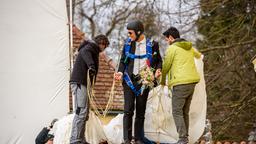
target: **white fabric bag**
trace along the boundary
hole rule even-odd
[[[86,123],[86,129],[85,136],[87,141],[92,144],[97,144],[103,141],[106,141],[107,139],[105,135],[105,133],[103,129],[103,126],[100,120],[94,113],[95,112],[90,111],[88,120]],[[73,114],[66,116],[59,120],[57,124],[56,129],[54,140],[54,144],[69,144],[70,142],[70,138],[71,134],[72,124],[74,116],[74,114]]]
[[[144,123],[145,131],[145,135],[147,138],[156,142],[167,143],[172,143],[178,141],[178,136],[172,114],[172,108],[171,91],[166,87],[168,86],[162,87],[164,86],[159,86],[150,91],[147,103],[147,107],[145,117],[145,125]],[[190,114],[189,137],[189,142],[194,144],[203,133],[205,125],[206,115],[206,100],[207,102],[206,95],[205,82],[203,72],[203,63],[202,59],[195,59],[196,66],[198,71],[200,75],[200,82],[196,85],[195,89],[191,103],[189,116]]]

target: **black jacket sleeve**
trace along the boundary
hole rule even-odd
[[[37,136],[35,141],[36,143],[37,144],[45,144],[47,137],[48,134],[50,130],[45,127],[44,127]]]
[[[154,48],[153,58],[156,59],[156,69],[162,69],[162,60],[159,49],[159,45],[158,42],[154,42],[153,48]]]
[[[124,64],[125,60],[125,56],[126,58],[125,53],[125,48],[124,47],[126,46],[123,46],[122,54],[120,59],[119,64],[118,72],[120,72],[124,73],[125,67],[125,62]]]

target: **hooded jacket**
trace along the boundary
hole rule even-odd
[[[175,40],[167,49],[164,59],[162,67],[162,74],[161,83],[164,84],[166,79],[166,75],[168,74],[168,86],[171,87],[177,85],[195,83],[199,82],[200,78],[195,65],[194,58],[199,58],[201,57],[201,53],[200,53],[195,49],[192,47],[192,43],[184,40],[185,39],[178,39],[180,40]]]
[[[92,69],[96,71],[96,75],[97,74],[99,62],[99,56],[100,50],[99,46],[95,43],[91,41],[84,41],[81,45],[78,50],[79,52],[75,62],[71,76],[70,83],[75,83],[82,84],[86,86],[87,86],[87,75],[88,69]]]

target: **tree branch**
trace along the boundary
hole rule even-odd
[[[223,50],[233,48],[235,48],[235,46],[240,46],[250,44],[256,43],[256,39],[253,39],[248,41],[236,43],[230,45],[220,46],[213,47],[204,49],[201,49],[200,52],[205,53],[216,50]]]

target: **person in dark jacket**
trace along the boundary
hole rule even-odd
[[[73,122],[72,127],[70,142],[72,144],[85,144],[89,143],[86,140],[84,135],[85,131],[85,126],[86,122],[88,119],[89,107],[89,103],[87,89],[88,84],[87,83],[87,74],[89,75],[91,83],[92,82],[94,77],[95,79],[98,71],[99,59],[99,53],[103,51],[109,44],[109,42],[108,38],[104,35],[98,35],[91,41],[87,41],[87,40],[82,43],[78,51],[80,51],[79,52],[74,65],[70,81],[72,93],[75,99],[75,114]]]
[[[123,77],[124,99],[124,106],[123,129],[123,136],[125,144],[130,144],[132,139],[132,133],[133,125],[132,127],[133,120],[132,118],[134,113],[134,109],[136,109],[136,112],[134,128],[134,133],[135,143],[138,144],[145,143],[143,142],[144,136],[144,126],[145,112],[147,100],[149,92],[149,88],[144,89],[142,93],[137,93],[141,88],[142,84],[138,81],[140,81],[139,71],[144,68],[148,61],[150,67],[154,68],[155,77],[159,77],[161,73],[162,61],[159,51],[159,47],[158,43],[143,35],[144,29],[143,22],[136,20],[131,22],[127,26],[128,34],[129,38],[124,46],[123,51],[120,62],[118,71],[115,75],[115,80],[121,80]],[[131,82],[136,90],[132,89]],[[128,76],[131,81],[127,83]],[[127,47],[130,47],[129,51],[127,51]],[[132,56],[137,57],[136,59]],[[136,100],[136,105],[134,104]]]
[[[51,143],[48,141],[53,141],[54,135],[49,133],[53,127],[56,121],[58,121],[58,119],[53,119],[51,123],[48,127],[44,127],[37,136],[35,142],[37,144],[42,144]]]

